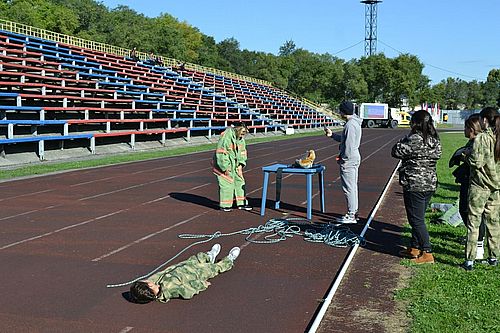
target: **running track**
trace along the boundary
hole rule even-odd
[[[349,250],[305,242],[297,237],[275,244],[258,245],[247,243],[242,235],[219,238],[224,255],[233,246],[243,247],[233,270],[212,279],[211,287],[191,300],[173,300],[166,304],[135,305],[126,300],[127,287],[106,288],[107,284],[125,282],[147,273],[193,242],[176,237],[182,233],[197,233],[230,232],[264,224],[268,219],[288,213],[292,216],[305,217],[305,178],[301,176],[284,177],[281,210],[275,211],[270,201],[264,218],[259,215],[262,186],[262,166],[277,163],[291,163],[308,149],[316,149],[317,161],[325,165],[326,215],[319,212],[319,197],[313,203],[313,222],[325,223],[346,211],[335,158],[339,145],[321,135],[305,138],[248,145],[249,159],[245,173],[249,202],[255,207],[252,212],[236,211],[224,213],[217,210],[218,188],[210,167],[212,152],[201,153],[56,174],[0,183],[0,266],[0,332],[301,332],[306,331]],[[397,162],[389,156],[392,145],[407,130],[364,129],[361,150],[363,159],[360,170],[360,223],[350,229],[360,232]],[[207,251],[214,241],[193,248],[178,259],[183,260],[196,251]],[[274,188],[270,186],[268,199],[274,198]]]

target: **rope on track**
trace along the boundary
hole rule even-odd
[[[323,243],[330,246],[337,247],[348,247],[357,244],[364,245],[364,238],[354,233],[346,226],[328,224],[324,226],[311,225],[308,220],[301,218],[278,218],[271,219],[262,225],[228,233],[224,233],[217,231],[212,234],[181,234],[177,236],[182,239],[205,239],[192,243],[183,249],[173,257],[146,274],[130,281],[116,284],[108,284],[106,288],[122,287],[147,278],[178,257],[187,250],[196,245],[209,242],[220,237],[232,236],[240,234],[248,236],[244,239],[250,243],[261,244],[274,244],[285,240],[294,236],[304,236],[304,240],[313,243]],[[262,233],[269,233],[261,241],[252,237],[256,234]],[[309,228],[302,232],[301,226]]]

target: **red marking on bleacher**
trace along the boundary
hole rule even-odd
[[[108,133],[96,133],[95,132],[94,137],[103,137],[124,136],[134,134],[139,135],[144,134],[149,135],[154,134],[169,133],[186,132],[190,129],[183,127],[178,127],[180,128],[164,129],[151,129],[140,131],[137,130],[129,131],[112,132]]]

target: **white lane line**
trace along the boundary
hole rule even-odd
[[[169,165],[151,168],[143,170],[136,171],[132,173],[128,174],[124,174],[117,176],[112,176],[104,178],[96,179],[70,185],[69,187],[74,187],[109,180],[122,177],[127,177],[133,175],[155,171],[173,168],[177,167],[178,165],[173,164]],[[205,157],[195,160],[191,160],[181,164],[186,165],[207,161],[207,165],[211,158],[212,157]],[[147,162],[149,163],[164,158],[159,158],[157,159],[149,160],[137,162],[130,162],[123,165],[119,165],[120,167],[124,167],[124,165],[129,164],[133,163],[135,165],[139,164],[143,164]],[[258,148],[253,151],[257,151],[264,150],[264,148]],[[175,156],[178,157],[187,156],[186,154],[181,156]],[[273,147],[265,148],[266,149],[270,149]],[[171,156],[166,158],[172,158]],[[107,167],[112,167],[111,165]],[[206,153],[210,151],[204,152]]]
[[[47,189],[45,190],[37,191],[23,194],[10,197],[8,197],[0,199],[0,203],[2,201],[13,199],[15,199],[28,196],[40,194],[45,193],[52,191],[54,190],[52,189]]]
[[[359,247],[359,244],[355,244],[351,249],[347,258],[333,283],[333,284],[329,291],[327,296],[322,304],[320,309],[315,317],[310,329],[309,328],[308,333],[315,333],[317,330],[342,280],[356,252]],[[389,188],[400,165],[402,161],[399,161],[394,170],[391,176],[386,184],[384,189],[380,197],[372,211],[369,217],[365,226],[360,235],[363,238],[369,227],[371,222],[375,216]]]
[[[378,152],[383,148],[394,141],[397,138],[394,138],[394,139],[388,142],[383,145],[378,149],[373,152],[364,158],[363,158],[362,162],[367,160]],[[321,193],[318,190],[312,197],[313,199]],[[335,182],[339,180],[340,178],[340,176],[339,176],[333,181]],[[300,204],[304,205],[307,203],[307,199],[306,201],[304,201]],[[320,162],[322,162],[327,159],[323,159],[325,160],[321,160]]]
[[[130,177],[130,175],[134,175],[143,173],[147,173],[164,169],[174,168],[178,166],[173,164],[171,165],[151,168],[143,170],[136,171],[131,173],[123,174],[97,179],[95,179],[83,182],[70,185],[70,187],[74,187],[83,185],[87,185],[93,183],[100,182],[117,178],[128,177]],[[192,161],[187,162],[183,162],[183,165],[198,163],[202,161],[206,161],[209,159],[207,158],[203,158],[205,159],[200,159]]]
[[[96,221],[115,215],[127,210],[129,209],[124,209],[126,210],[120,210],[93,218],[76,224],[71,225],[49,232],[35,236],[22,240],[12,243],[0,247],[0,250],[2,250],[18,245],[31,241],[38,239],[58,233],[67,230],[80,226]]]
[[[135,206],[124,209],[119,210],[103,215],[81,222],[74,224],[52,231],[35,236],[12,243],[0,247],[0,250],[2,250],[18,245],[31,241],[46,237],[57,233],[77,227],[112,216],[118,214],[131,210],[142,205],[146,205],[146,204],[159,201],[171,197],[168,195],[163,197],[159,198],[146,202],[141,203]],[[194,189],[209,185],[210,183],[205,184],[196,186],[196,187],[185,190],[190,191]]]
[[[130,189],[136,188],[147,185],[162,181],[174,179],[178,177],[204,170],[206,169],[200,169],[193,171],[178,175],[168,177],[151,181],[146,183],[133,185],[128,187],[98,194],[78,199],[75,200],[79,201],[84,201],[103,196],[116,193]],[[51,209],[57,207],[63,206],[65,204],[59,204],[25,212],[13,215],[0,218],[0,221],[9,219],[38,212],[44,210]],[[91,181],[87,182],[84,182],[72,185],[70,186],[76,186],[80,185],[93,183],[95,181]],[[117,177],[107,177],[100,180],[106,180],[111,179]],[[274,152],[267,154],[259,156],[263,157],[274,154]],[[296,149],[295,147],[285,150],[281,150],[281,152]],[[254,170],[261,167],[255,167],[257,168],[247,170],[247,172]],[[53,189],[49,189],[43,192],[48,192],[53,191]],[[24,195],[30,195],[29,193]],[[329,148],[328,146],[324,148]],[[210,168],[207,169],[210,170]]]
[[[197,170],[191,171],[183,173],[184,174],[179,174],[158,179],[144,183],[137,184],[111,191],[105,192],[90,196],[78,199],[78,201],[83,201],[97,198],[103,196],[117,193],[132,189],[149,185],[170,180],[181,177],[186,175],[195,173],[200,172],[200,168]],[[207,169],[201,169],[202,170],[209,170]]]
[[[34,213],[45,210],[51,209],[62,206],[65,204],[60,204],[58,205],[53,205],[41,208],[42,209],[37,209],[20,213],[0,218],[0,222],[1,221],[5,220],[22,216]]]
[[[118,333],[125,333],[130,332],[133,328],[134,327],[130,327],[128,326],[124,328]]]
[[[25,243],[34,240],[38,239],[58,233],[62,231],[70,229],[96,221],[104,217],[110,216],[127,211],[134,207],[130,207],[128,208],[117,211],[95,218],[65,227],[49,232],[12,243],[0,247],[0,251],[1,250]],[[171,179],[187,174],[194,173],[201,170],[197,170],[180,175],[172,176],[158,180],[153,181],[148,183],[159,182],[165,180]],[[41,209],[16,215],[17,216],[24,215],[28,214],[32,212],[40,211]],[[48,209],[60,206],[63,204],[60,205],[50,206],[44,209]],[[132,188],[144,185],[146,184],[140,184],[126,188]],[[158,202],[160,198],[150,201],[152,202]],[[86,197],[79,200],[86,200],[92,197]],[[261,187],[251,192],[252,193],[263,188]],[[106,194],[110,193],[119,192],[120,190],[110,192],[106,193]],[[199,187],[208,185],[209,184],[204,184],[199,186]],[[286,150],[292,150],[296,148],[294,147]],[[11,217],[1,218],[0,220],[6,219]],[[165,196],[164,199],[171,197],[169,196]],[[256,169],[261,167],[257,167],[248,171]],[[189,191],[193,189],[188,189],[185,191]],[[94,197],[105,195],[103,194]],[[139,205],[145,204],[144,202]],[[329,147],[325,147],[325,149]]]
[[[199,217],[204,215],[209,212],[214,210],[208,210],[204,212],[179,222],[175,224],[145,236],[116,249],[101,256],[93,259],[90,261],[96,262],[122,251],[132,246],[140,243],[143,241],[179,226],[189,222]]]

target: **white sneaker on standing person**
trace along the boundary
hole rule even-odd
[[[358,171],[361,159],[359,148],[361,142],[362,132],[361,127],[362,119],[357,116],[354,111],[355,108],[353,103],[349,101],[343,101],[339,107],[339,113],[346,121],[344,128],[341,134],[334,133],[329,129],[325,127],[325,135],[340,143],[339,148],[339,154],[337,158],[337,162],[340,167],[340,174],[342,185],[342,189],[346,199],[347,205],[347,213],[343,216],[335,220],[339,223],[352,224],[357,223],[356,218],[358,210]]]

